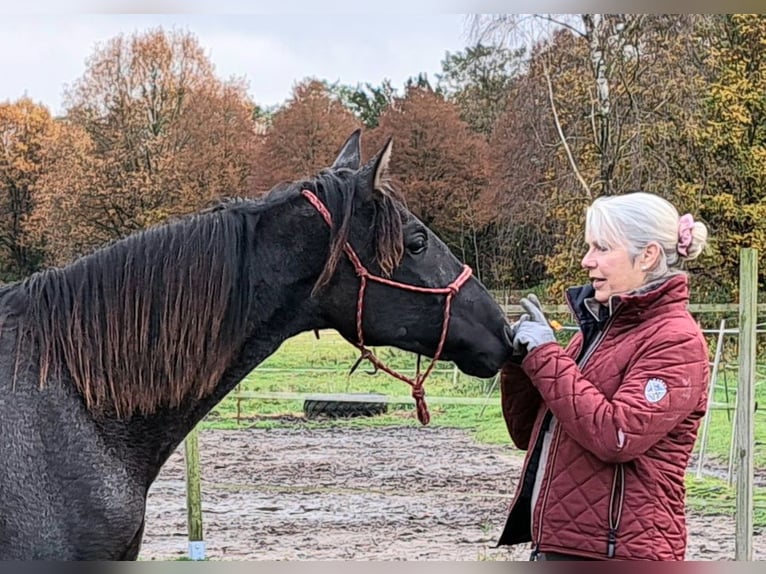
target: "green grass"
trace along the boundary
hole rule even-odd
[[[408,385],[382,372],[374,375],[365,374],[371,367],[366,361],[349,377],[348,372],[360,354],[357,350],[333,331],[323,331],[318,341],[312,333],[304,333],[285,342],[282,347],[256,369],[202,421],[202,428],[228,429],[253,427],[268,428],[285,426],[285,417],[302,417],[302,400],[243,400],[240,404],[240,417],[237,421],[237,403],[233,397],[238,391],[320,393],[381,393],[391,396],[409,396],[411,390]],[[425,383],[427,404],[429,397],[485,397],[492,390],[487,406],[429,404],[432,425],[466,429],[478,442],[509,445],[510,442],[499,405],[499,390],[493,387],[493,379],[479,379],[456,372],[451,363],[440,362]],[[720,369],[713,401],[721,403],[730,402],[732,410],[713,410],[710,418],[704,459],[726,470],[732,430],[731,419],[737,382],[736,368],[727,367]],[[734,514],[734,489],[728,488],[725,480],[706,477],[700,480],[690,476],[687,480],[687,499],[690,508],[707,515]],[[355,418],[344,421],[305,421],[301,423],[313,427],[336,425],[362,426],[419,425],[412,404],[390,405],[388,414],[369,418]],[[766,382],[766,365],[758,368],[756,398],[761,408],[755,415],[755,468],[766,470]],[[414,374],[416,360],[415,355],[388,348],[380,348],[375,352],[387,365],[409,375]],[[755,527],[766,528],[766,488],[755,488]],[[426,369],[430,361],[423,358],[422,369]],[[698,451],[702,442],[699,438],[696,447]]]
[[[321,339],[317,341],[312,333],[305,333],[285,342],[282,347],[245,378],[235,390],[211,412],[203,423],[203,428],[230,428],[236,419],[237,405],[233,398],[238,391],[312,393],[380,393],[390,396],[409,397],[411,390],[410,386],[382,372],[373,375],[367,374],[373,367],[364,361],[353,374],[349,376],[349,371],[359,356],[359,351],[333,331],[321,332]],[[492,386],[494,379],[479,379],[456,372],[451,363],[439,362],[425,383],[427,403],[429,396],[484,397]],[[298,415],[302,413],[302,401],[268,400],[242,400],[240,416],[259,418],[258,424],[277,424],[263,419],[280,415]],[[481,407],[429,406],[432,416],[432,424],[447,424],[464,428],[471,425]],[[375,349],[377,355],[388,366],[410,376],[415,375],[416,355],[388,348]],[[353,420],[353,424],[386,424],[406,422],[414,408],[405,404],[387,416]],[[491,419],[501,419],[497,399],[491,399],[481,426]],[[423,358],[420,370],[425,370],[431,361]]]

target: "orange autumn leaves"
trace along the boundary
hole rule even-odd
[[[66,91],[64,117],[54,119],[45,108],[26,99],[3,104],[7,127],[6,165],[0,163],[0,175],[5,179],[0,194],[7,205],[0,217],[0,264],[6,280],[22,277],[46,264],[64,264],[106,243],[173,217],[195,211],[225,196],[259,196],[279,182],[309,176],[330,163],[348,134],[362,124],[321,82],[309,79],[295,86],[292,99],[267,118],[247,95],[247,86],[241,79],[219,80],[194,36],[185,33],[151,30],[142,34],[116,37],[93,52],[84,75]],[[392,133],[396,135],[395,171],[409,200],[424,218],[447,234],[485,225],[491,210],[477,202],[487,191],[486,142],[461,121],[456,107],[431,91],[413,88],[383,114],[380,127],[364,136],[367,157]]]
[[[28,98],[0,104],[0,282],[20,278],[48,264],[62,264],[111,240],[200,208],[224,196],[259,196],[278,183],[307,176],[330,163],[350,131],[362,126],[364,159],[371,157],[389,136],[395,136],[391,171],[408,204],[492,288],[524,288],[544,284],[556,300],[564,286],[582,279],[577,263],[583,252],[582,212],[592,197],[642,188],[661,193],[708,223],[714,240],[706,256],[693,264],[695,298],[733,299],[739,246],[763,248],[766,241],[766,99],[766,53],[762,39],[766,31],[766,15],[640,15],[610,14],[595,19],[573,14],[568,23],[581,28],[581,35],[563,27],[529,45],[524,55],[497,54],[487,47],[448,57],[442,65],[450,80],[433,86],[421,76],[400,94],[385,82],[368,97],[358,89],[307,78],[294,86],[292,97],[275,110],[263,110],[251,98],[242,78],[220,79],[193,35],[159,29],[113,39],[95,49],[81,78],[68,87],[60,118]]]

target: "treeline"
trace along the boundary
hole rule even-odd
[[[259,196],[279,182],[308,175],[329,163],[350,131],[362,126],[365,151],[369,156],[390,134],[394,136],[393,174],[410,208],[494,289],[520,289],[543,284],[557,297],[563,286],[584,279],[578,265],[584,249],[583,209],[596,196],[643,189],[660,193],[709,224],[713,240],[707,254],[692,267],[696,301],[732,301],[736,295],[738,247],[766,247],[766,15],[571,15],[562,20],[542,14],[521,19],[515,14],[474,19],[476,44],[457,54],[447,53],[436,79],[415,74],[400,91],[384,79],[380,85],[344,86],[307,78],[295,87],[291,98],[275,109],[265,109],[249,98],[244,78],[220,79],[192,33],[157,29],[115,38],[92,53],[83,76],[66,90],[62,118],[28,98],[0,104],[0,281],[16,280],[48,265],[62,265],[102,244],[172,217],[195,211],[224,196]]]

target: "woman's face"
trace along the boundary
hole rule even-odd
[[[632,261],[625,247],[609,245],[586,235],[586,239],[588,250],[581,263],[586,270],[595,290],[595,299],[602,304],[606,304],[612,295],[625,293],[641,287],[645,282],[647,273],[641,269],[641,257],[637,257]]]

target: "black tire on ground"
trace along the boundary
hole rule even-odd
[[[322,417],[331,418],[341,418],[364,417],[374,416],[384,414],[388,411],[388,406],[386,402],[380,401],[367,402],[362,400],[353,400],[322,399],[317,398],[313,399],[305,399],[303,405],[304,416],[308,419],[314,419]]]

